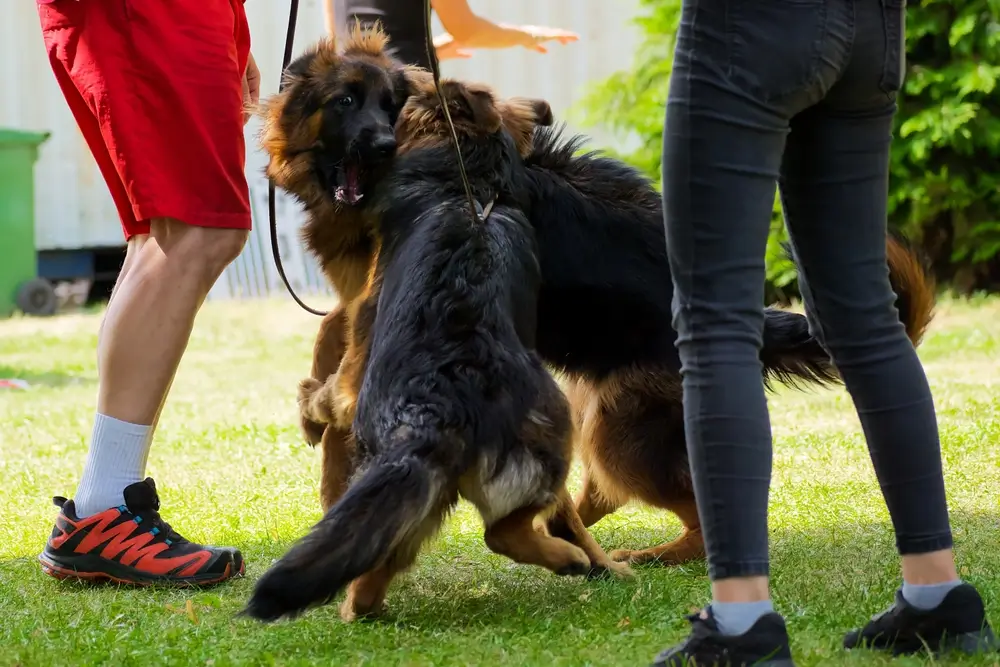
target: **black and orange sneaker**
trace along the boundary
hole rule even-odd
[[[39,558],[44,572],[58,579],[108,580],[119,583],[138,585],[161,584],[184,586],[216,584],[244,573],[244,563],[241,553],[233,548],[208,547],[192,543],[180,536],[159,515],[159,500],[153,479],[148,478],[124,488],[125,504],[82,519],[77,517],[74,502],[61,497],[53,497],[53,502],[61,509],[50,537]]]

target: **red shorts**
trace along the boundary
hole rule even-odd
[[[242,0],[41,0],[38,9],[50,62],[65,98],[114,198],[126,237],[149,233],[151,218],[170,217],[198,226],[247,229],[251,227],[249,191],[244,169],[246,152],[242,114],[242,80],[250,48],[249,31]]]

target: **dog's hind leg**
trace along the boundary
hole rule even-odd
[[[441,518],[447,509],[443,507],[437,512],[433,512],[409,538],[398,546],[382,564],[357,578],[349,585],[346,597],[340,607],[340,616],[344,621],[371,620],[383,615],[387,609],[385,600],[389,588],[394,578],[411,567],[418,557],[421,547],[439,529]],[[446,498],[445,505],[449,504]]]
[[[548,524],[548,529],[552,535],[566,540],[582,548],[589,558],[592,567],[591,575],[610,573],[619,578],[629,578],[635,575],[625,562],[617,562],[604,551],[587,529],[578,513],[567,489],[563,488],[559,493],[555,512]]]
[[[584,550],[564,540],[536,532],[532,522],[542,508],[534,507],[523,507],[487,526],[485,533],[485,541],[489,549],[518,563],[542,566],[559,575],[587,575],[591,569],[591,561]]]
[[[385,600],[388,589],[397,572],[394,568],[386,564],[368,572],[354,580],[348,588],[347,596],[340,606],[340,617],[347,622],[352,622],[356,620],[371,620],[384,614],[387,608]]]
[[[583,486],[576,500],[576,512],[585,527],[589,528],[609,514],[614,513],[623,503],[615,502],[609,499],[601,492],[599,484],[595,478],[595,474],[590,468],[584,455],[584,473]]]
[[[704,557],[705,553],[703,536],[697,511],[697,506],[693,494],[689,500],[679,500],[666,507],[680,518],[684,526],[682,534],[674,540],[666,543],[640,550],[621,549],[613,551],[610,555],[613,560],[633,564],[654,563],[665,565],[677,565]]]

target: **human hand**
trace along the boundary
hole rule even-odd
[[[435,38],[434,43],[437,60],[442,61],[450,59],[467,59],[472,57],[472,52],[466,48],[462,48],[454,39],[451,35],[445,33]]]
[[[579,36],[575,33],[559,29],[542,26],[526,25],[521,26],[512,26],[509,28],[521,34],[518,43],[522,46],[540,53],[547,53],[547,48],[541,45],[543,42],[555,40],[562,44],[578,41]]]
[[[260,83],[261,75],[253,57],[252,53],[248,53],[248,57],[246,69],[243,76],[242,85],[243,107],[243,124],[246,125],[251,116],[250,109],[258,104],[260,92]]]

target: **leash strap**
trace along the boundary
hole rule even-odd
[[[425,46],[428,63],[430,65],[438,98],[451,134],[456,155],[460,175],[468,202],[473,222],[482,222],[486,218],[481,214],[482,209],[477,203],[473,195],[470,183],[468,179],[456,131],[440,83],[440,70],[433,44],[433,37],[431,25],[431,0],[425,0],[425,12],[424,16],[425,34]]]
[[[440,83],[440,69],[434,50],[431,23],[431,0],[424,0],[425,4],[424,22],[425,26],[425,45],[428,62],[430,66],[438,98],[451,134],[460,174],[473,222],[482,222],[489,214],[495,200],[489,202],[485,211],[475,200],[467,175],[456,131]],[[268,211],[272,253],[277,271],[289,293],[298,305],[306,311],[318,316],[325,316],[329,313],[312,308],[303,302],[294,291],[285,273],[280,256],[277,231],[274,182],[269,177],[268,198]],[[285,73],[291,61],[295,30],[300,0],[290,0],[290,9],[279,86],[278,91],[282,91],[285,85]]]
[[[326,316],[327,312],[314,309],[309,306],[300,299],[292,287],[285,273],[281,259],[276,224],[275,187],[274,181],[269,178],[268,193],[268,209],[271,245],[272,253],[276,269],[290,295],[301,308],[310,313],[321,317]],[[279,93],[283,90],[285,83],[285,73],[291,61],[295,30],[298,12],[299,0],[290,0],[290,9],[279,86]]]

